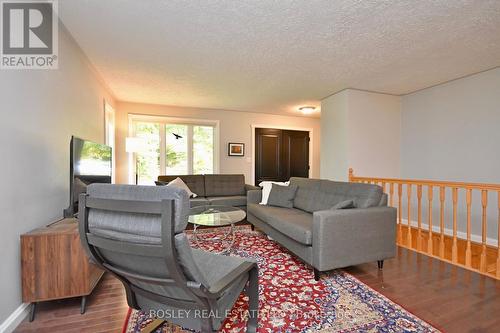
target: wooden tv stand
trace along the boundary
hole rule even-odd
[[[73,297],[82,297],[81,306],[81,313],[85,313],[86,297],[91,293],[105,272],[90,262],[81,245],[78,230],[78,221],[74,218],[67,218],[21,235],[22,291],[22,300],[26,303],[31,303],[30,316],[30,322],[34,319],[37,302],[61,299]]]

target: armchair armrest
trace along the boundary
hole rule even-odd
[[[381,260],[395,256],[396,246],[395,242],[396,236],[396,221],[397,209],[390,207],[371,207],[373,208],[359,209],[327,210],[315,212],[313,216],[313,258],[314,266],[320,270],[326,270],[364,263],[372,261]]]
[[[258,190],[262,189],[260,187],[248,184],[245,184],[245,191],[247,192],[251,190]]]
[[[262,199],[262,191],[260,188],[257,190],[251,190],[247,192],[247,205],[253,203],[260,203]]]
[[[257,270],[258,265],[254,262],[247,261],[242,263],[235,268],[226,275],[220,280],[208,289],[208,291],[212,296],[217,297],[226,289],[232,285],[232,283],[242,275],[252,270],[253,269]]]

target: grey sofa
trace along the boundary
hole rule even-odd
[[[260,190],[253,190],[248,193],[247,210],[247,220],[260,229],[314,268],[315,279],[318,280],[320,272],[378,260],[380,270],[383,265],[383,260],[395,256],[396,222],[396,208],[387,207],[387,197],[380,186],[368,184],[336,182],[326,180],[299,178],[290,178],[290,184],[298,187],[292,209],[259,204],[262,194]],[[329,209],[336,204],[349,199],[354,199],[356,209]]]
[[[260,189],[258,187],[245,184],[245,179],[243,174],[213,174],[209,175],[159,175],[157,184],[165,183],[169,182],[178,177],[183,180],[193,193],[197,194],[197,198],[191,198],[190,203],[191,207],[206,205],[214,205],[233,206],[242,208],[246,208],[247,202],[247,192],[250,190]]]

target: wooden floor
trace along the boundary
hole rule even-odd
[[[128,308],[122,284],[117,279],[106,273],[94,291],[92,295],[88,297],[86,314],[80,315],[80,299],[78,298],[51,302],[43,302],[38,305],[35,320],[31,323],[26,319],[14,332],[35,332],[40,333],[59,332],[72,333],[77,332],[102,333],[121,332]]]
[[[376,263],[365,264],[345,269],[350,273],[368,285],[404,307],[411,312],[445,332],[500,332],[500,281],[449,264],[403,248],[398,248],[397,258],[385,261],[384,271],[378,271]],[[24,321],[15,332],[120,332],[127,310],[123,289],[117,280],[106,274],[88,301],[87,314],[79,315],[79,299],[65,301],[44,303],[40,305],[36,320],[31,323]]]

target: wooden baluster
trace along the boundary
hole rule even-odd
[[[417,245],[417,249],[418,251],[422,251],[422,232],[421,234],[422,228],[422,185],[419,184],[417,187],[418,208],[418,224]]]
[[[386,190],[386,184],[383,180],[381,184],[381,185],[383,192],[384,194]]]
[[[390,207],[394,207],[394,183],[391,182],[389,185],[389,205]],[[398,232],[396,228],[396,238],[395,240],[397,245],[398,237]],[[396,222],[397,224],[397,221]]]
[[[444,238],[445,240],[444,233],[444,216],[445,210],[444,212],[445,198],[445,187],[441,185],[440,190],[440,237],[439,256],[444,259],[445,253],[445,245]]]
[[[403,245],[402,242],[402,183],[399,183],[398,186],[398,244]]]
[[[390,206],[393,207],[394,201],[393,199],[394,195],[394,183],[390,183]]]
[[[353,168],[349,168],[348,172],[348,176],[349,182],[353,182],[354,174]]]
[[[412,244],[411,219],[411,200],[412,190],[412,186],[411,184],[407,184],[407,191],[408,207],[407,205],[408,214],[407,212],[408,218],[408,225],[407,242],[407,246],[410,248],[412,248]]]
[[[487,215],[488,195],[488,191],[486,190],[482,190],[482,201],[481,199],[482,205],[482,248],[480,260],[480,271],[482,272],[486,272],[487,270],[487,253],[486,255],[487,249],[486,243],[487,237]]]
[[[498,233],[497,237],[498,241],[497,246],[497,253],[496,272],[496,276],[499,280],[500,278],[500,191],[497,192],[498,200]]]
[[[458,188],[454,187],[452,191],[453,191],[453,235],[452,256],[452,262],[457,264],[458,260],[458,251],[457,230],[457,215],[458,193]]]
[[[472,189],[467,189],[466,195],[467,213],[467,242],[465,256],[466,254],[465,262],[466,267],[471,267],[472,254],[471,249],[471,216],[472,194]]]
[[[433,212],[432,208],[433,200],[433,187],[432,185],[428,185],[428,220],[429,230],[427,252],[431,255],[433,255],[433,233],[432,218]]]

